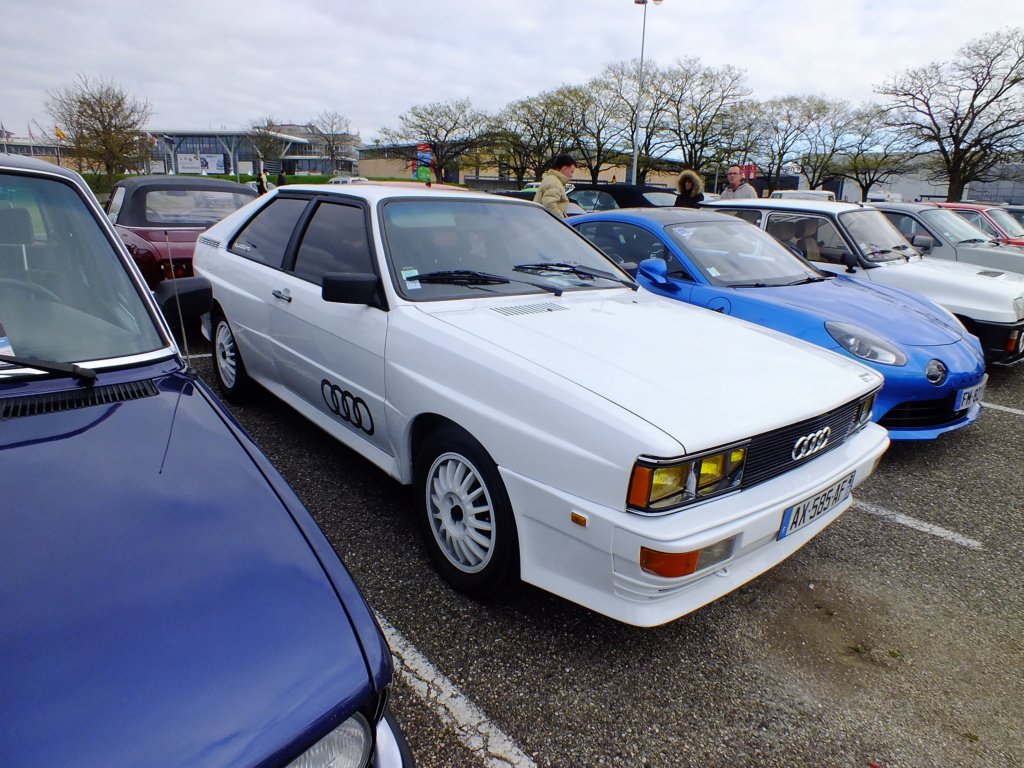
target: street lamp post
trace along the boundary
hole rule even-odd
[[[640,63],[639,72],[637,102],[634,123],[632,169],[630,183],[637,184],[637,177],[640,111],[642,101],[644,73],[644,56],[646,25],[646,15],[648,0],[634,0],[635,4],[644,6]],[[659,6],[664,0],[649,0]]]

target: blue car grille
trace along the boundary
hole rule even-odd
[[[120,402],[158,395],[157,387],[149,379],[73,390],[4,399],[0,400],[0,420],[52,413]]]
[[[851,433],[860,403],[866,398],[859,398],[834,410],[813,418],[753,437],[749,445],[747,459],[744,468],[742,486],[746,488],[767,481],[842,445]],[[829,426],[830,433],[828,441],[824,448],[807,457],[795,460],[792,456],[795,444],[803,436],[816,432]]]
[[[958,421],[967,414],[968,409],[954,410],[955,394],[940,400],[912,401],[899,404],[890,409],[879,422],[881,426],[892,429],[930,428],[944,426]]]

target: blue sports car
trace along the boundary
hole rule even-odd
[[[769,235],[744,221],[708,211],[673,208],[604,211],[575,217],[568,222],[616,261],[636,264],[639,283],[656,293],[750,321],[859,359],[881,372],[886,379],[875,406],[874,420],[889,429],[892,440],[927,440],[975,421],[979,414],[986,380],[981,346],[950,313],[916,294],[819,271]]]
[[[297,496],[182,357],[149,289],[79,175],[39,160],[0,154],[0,618],[0,765],[27,768],[67,765],[125,768],[154,765],[199,768],[294,766],[306,768],[409,768],[413,758],[386,705],[394,665],[382,631],[348,572]],[[205,277],[163,281],[157,291],[158,304],[182,321],[210,308],[213,293]]]

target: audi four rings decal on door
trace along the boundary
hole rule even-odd
[[[812,455],[824,449],[828,442],[831,432],[830,427],[827,426],[817,431],[806,435],[799,438],[794,445],[791,455],[794,460],[799,460]]]
[[[325,378],[321,383],[322,396],[330,412],[361,430],[369,436],[374,435],[374,424],[371,412],[365,401],[352,393],[339,387]]]

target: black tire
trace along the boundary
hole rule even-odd
[[[247,372],[231,328],[222,311],[218,308],[213,311],[211,318],[214,372],[219,390],[226,399],[234,403],[241,403],[247,400],[252,390],[252,381]]]
[[[465,431],[455,426],[446,426],[437,430],[427,438],[417,455],[414,470],[414,490],[417,516],[424,542],[433,563],[444,579],[460,592],[477,599],[492,598],[512,590],[520,581],[518,535],[510,501],[496,465],[483,447]],[[475,512],[466,514],[471,502]]]

